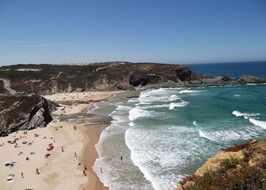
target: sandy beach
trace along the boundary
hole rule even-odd
[[[93,92],[71,93],[53,94],[55,95],[45,96],[46,98],[59,103],[60,107],[53,113],[53,121],[45,128],[39,128],[29,131],[20,131],[10,134],[9,136],[0,138],[0,189],[7,190],[29,189],[48,190],[72,190],[76,189],[85,190],[101,190],[106,189],[102,184],[94,173],[92,169],[94,162],[97,157],[97,153],[94,146],[98,141],[102,129],[108,126],[105,122],[97,122],[103,119],[88,116],[87,111],[94,107],[93,103],[100,101],[106,100],[122,92],[116,91],[114,92]]]

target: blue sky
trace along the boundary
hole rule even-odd
[[[233,61],[266,60],[266,0],[260,0],[0,0],[0,65],[28,63],[68,63],[108,61],[118,60],[137,61],[149,61],[175,63],[226,62]]]

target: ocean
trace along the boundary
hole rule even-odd
[[[233,78],[238,78],[243,75],[250,75],[258,77],[266,77],[266,61],[261,61],[259,62],[245,62],[225,63],[205,64],[193,64],[187,65],[195,72],[196,72],[207,75],[226,75]]]
[[[168,88],[152,89],[141,92],[139,97],[126,100],[99,104],[95,111],[100,112],[108,107],[113,107],[114,111],[109,115],[113,117],[112,124],[102,132],[100,139],[96,147],[99,157],[96,161],[93,168],[96,173],[102,182],[112,190],[173,190],[185,176],[193,174],[208,158],[216,153],[223,148],[252,139],[261,139],[266,137],[266,85],[253,85],[240,85],[217,87],[175,88]],[[231,71],[230,76],[236,77],[241,71]],[[252,73],[251,70],[246,74],[258,76],[258,73]],[[239,69],[243,69],[247,67],[239,67]]]

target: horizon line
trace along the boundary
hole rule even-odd
[[[89,61],[81,62],[74,62],[48,63],[23,63],[15,64],[1,65],[0,67],[10,66],[25,65],[88,65],[92,64],[111,63],[145,63],[150,64],[148,63],[159,64],[170,64],[185,65],[189,65],[208,64],[228,64],[243,63],[247,63],[262,62],[266,62],[266,58],[265,60],[259,60],[241,61],[227,61],[209,62],[201,62],[185,63],[179,62],[181,63],[175,62],[169,62],[143,61],[136,61],[138,62],[130,61],[118,61],[120,60],[112,61],[105,61],[87,62]]]

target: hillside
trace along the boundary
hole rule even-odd
[[[171,81],[175,83],[179,83],[183,81],[200,80],[202,76],[193,72],[187,67],[183,65],[158,64],[154,63],[140,63],[118,62],[107,62],[109,63],[104,63],[81,65],[21,65],[5,66],[0,68],[0,78],[10,81],[11,87],[15,91],[20,92],[44,94],[50,94],[58,92],[66,92],[94,90],[131,90],[138,86],[144,86],[148,84],[156,84]],[[0,90],[1,88],[1,82],[0,84]]]

